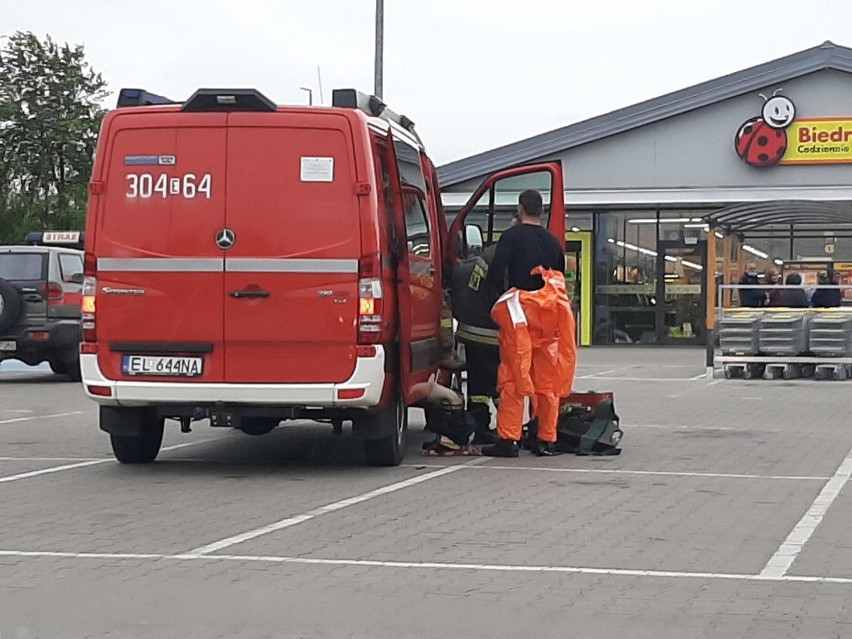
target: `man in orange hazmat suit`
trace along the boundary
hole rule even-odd
[[[492,311],[492,317],[499,327],[500,355],[501,362],[498,374],[499,405],[497,415],[497,432],[499,439],[495,445],[483,449],[483,454],[498,457],[517,457],[523,422],[525,399],[531,397],[533,411],[539,421],[538,438],[534,450],[539,457],[556,455],[555,447],[560,397],[567,396],[572,390],[576,364],[575,321],[565,286],[564,275],[560,272],[538,266],[531,271],[531,275],[540,275],[545,286],[535,291],[511,289],[499,298]]]

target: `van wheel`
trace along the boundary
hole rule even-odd
[[[407,424],[407,409],[401,395],[397,394],[394,404],[374,417],[381,432],[389,433],[381,438],[364,440],[363,444],[367,463],[373,466],[398,466],[404,459]]]
[[[155,422],[143,425],[139,435],[135,436],[123,436],[110,434],[111,445],[115,456],[119,462],[127,464],[140,464],[153,462],[156,458],[161,446],[164,430],[164,418],[157,418]]]

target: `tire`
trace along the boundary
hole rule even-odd
[[[50,368],[52,372],[58,375],[64,375],[68,372],[66,366],[62,360],[52,357],[48,361]]]
[[[76,352],[71,360],[65,361],[66,373],[72,382],[81,382],[82,377],[79,352]]]
[[[151,463],[156,459],[161,446],[164,430],[164,418],[157,418],[154,423],[145,424],[138,436],[122,436],[109,434],[114,455],[119,462],[126,464],[140,464]]]
[[[401,395],[397,394],[392,406],[382,411],[372,418],[379,422],[378,426],[382,432],[390,433],[380,438],[364,440],[363,445],[367,464],[373,466],[398,466],[403,461],[405,453],[405,445],[407,426],[407,409]]]
[[[81,374],[79,352],[72,352],[70,357],[64,357],[60,354],[49,358],[48,362],[52,372],[58,375],[67,375],[72,382],[80,382],[82,377]]]
[[[16,289],[4,279],[0,279],[0,331],[3,331],[12,326],[19,316],[22,308],[22,303],[20,295]]]

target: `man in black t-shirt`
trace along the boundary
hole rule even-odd
[[[565,258],[563,245],[548,230],[541,226],[542,198],[539,192],[534,190],[525,190],[520,194],[518,209],[520,223],[507,229],[501,236],[493,259],[488,272],[488,281],[491,286],[498,287],[501,291],[506,290],[504,277],[508,271],[508,288],[513,287],[524,290],[538,290],[544,285],[540,275],[530,275],[531,270],[538,266],[559,271],[565,273]]]
[[[518,211],[520,223],[508,229],[501,235],[487,275],[487,283],[499,291],[506,291],[506,277],[508,273],[508,287],[531,291],[540,289],[545,285],[540,275],[531,275],[531,271],[539,266],[565,273],[565,257],[563,244],[545,228],[541,226],[542,200],[540,193],[534,190],[524,190],[519,197]],[[507,439],[499,439],[496,443],[483,449],[483,454],[496,457],[518,457],[518,442]],[[553,442],[538,442],[536,449],[537,455],[548,456],[556,454]],[[501,431],[501,419],[513,419],[517,418],[498,408],[498,436]],[[502,362],[513,356],[511,351],[504,353],[501,345],[500,357]],[[516,389],[503,387],[500,394],[507,393],[514,398]],[[564,214],[559,210],[555,214]]]

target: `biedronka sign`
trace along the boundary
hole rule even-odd
[[[772,166],[778,164],[835,164],[852,163],[852,119],[839,117],[795,119],[795,106],[789,98],[777,95],[777,90],[775,95],[768,99],[761,94],[765,101],[761,115],[750,119],[740,125],[734,140],[736,153],[749,165],[759,167]]]

